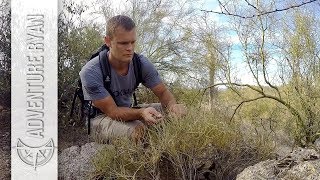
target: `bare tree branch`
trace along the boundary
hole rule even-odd
[[[235,115],[238,109],[245,103],[252,102],[266,97],[263,96],[261,96],[256,98],[245,100],[244,100],[237,106],[232,115],[230,119],[230,123],[231,122]]]
[[[319,0],[308,0],[310,1],[303,2],[300,4],[298,4],[286,7],[281,9],[277,9],[270,11],[263,12],[249,16],[244,16],[237,14],[231,13],[228,11],[227,11],[226,7],[221,4],[225,10],[227,12],[221,12],[206,10],[201,10],[201,11],[209,13],[212,13],[225,15],[237,17],[245,19],[252,18],[269,14],[279,12],[284,11],[295,8],[303,6],[307,4],[314,3],[312,2],[316,2]],[[256,7],[249,3],[247,2],[249,1],[245,0],[248,4],[250,6],[258,10],[259,11]],[[221,3],[219,0],[219,4]]]
[[[217,0],[220,6],[221,9],[221,5],[222,6],[224,10],[228,13],[229,13],[229,12],[225,6],[225,5],[222,4],[220,0]]]
[[[281,95],[279,90],[277,86],[272,85],[270,81],[269,81],[267,77],[266,62],[266,56],[264,50],[265,44],[265,40],[267,27],[264,28],[263,26],[264,26],[260,15],[259,17],[260,25],[262,33],[262,38],[261,47],[259,48],[260,54],[261,60],[262,58],[263,73],[264,81],[272,88],[276,90],[280,99],[281,99]]]
[[[286,107],[291,113],[293,115],[297,117],[297,122],[302,128],[307,129],[306,125],[305,125],[299,112],[293,107],[288,103],[282,99],[281,99],[278,97],[271,95],[266,94],[263,90],[258,89],[253,86],[248,84],[230,83],[218,83],[207,87],[203,90],[202,97],[204,96],[205,92],[209,89],[213,87],[220,86],[232,86],[247,87],[259,93],[261,96],[258,97],[258,98],[241,101],[244,102],[249,102],[264,98],[268,99],[272,99],[278,102]],[[236,108],[236,109],[237,110],[239,107]],[[202,101],[201,99],[200,103]],[[242,102],[241,104],[243,104]],[[232,117],[233,119],[233,116]]]
[[[244,1],[248,3],[247,4],[255,9],[259,12],[261,11],[257,8],[257,7],[252,4],[247,0]]]

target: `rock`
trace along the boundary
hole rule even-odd
[[[241,172],[237,177],[237,180],[254,180],[269,179],[273,179],[275,176],[275,172],[274,165],[276,164],[276,160],[265,160],[267,161],[263,161],[253,166],[248,167]]]
[[[320,150],[320,138],[319,138],[315,140],[314,144],[316,147],[317,148]]]
[[[283,177],[282,177],[280,173],[279,176],[281,179],[288,180],[319,180],[320,178],[320,161],[319,159],[315,161],[308,161],[302,162],[294,166],[285,173]]]
[[[286,156],[278,158],[277,160],[269,160],[263,161],[255,165],[246,168],[237,176],[237,180],[258,180],[262,179],[283,180],[320,180],[320,153],[312,149],[297,148]]]
[[[59,179],[64,179],[68,180],[70,179],[81,180],[85,180],[89,179],[88,176],[94,171],[94,167],[92,163],[92,159],[99,151],[105,147],[106,147],[106,145],[100,144],[94,143],[96,142],[92,142],[84,145],[80,147],[78,146],[73,146],[64,150],[63,150],[59,156]]]

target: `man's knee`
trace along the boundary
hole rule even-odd
[[[146,126],[142,123],[138,125],[134,127],[134,128],[131,135],[132,140],[135,140],[133,141],[138,142],[142,140],[145,134],[146,127],[144,127]]]

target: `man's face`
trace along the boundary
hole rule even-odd
[[[135,28],[130,31],[126,31],[125,29],[121,27],[117,27],[116,31],[112,38],[108,37],[106,37],[105,41],[110,48],[110,52],[113,57],[114,58],[119,61],[124,63],[129,62],[131,61],[133,57],[135,44],[136,40],[136,35]]]

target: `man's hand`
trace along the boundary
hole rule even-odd
[[[186,107],[184,106],[186,105],[180,104],[174,104],[170,106],[169,105],[168,111],[169,109],[169,115],[173,116],[175,118],[179,118],[186,115],[187,111]]]
[[[162,119],[163,121],[163,117],[162,114],[158,112],[155,108],[151,107],[147,107],[149,108],[142,108],[141,111],[141,115],[143,119],[147,124],[148,125],[152,125],[157,123],[161,121]]]

